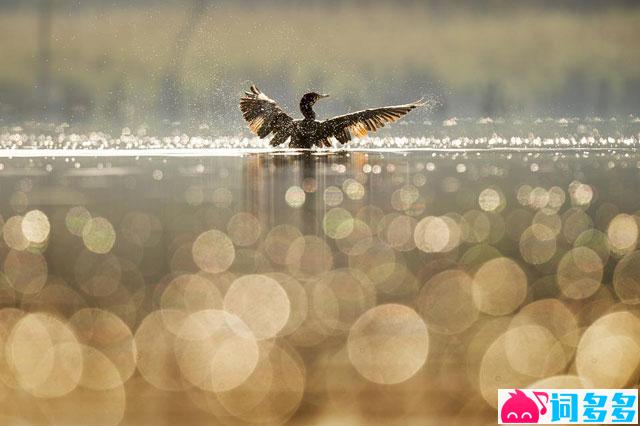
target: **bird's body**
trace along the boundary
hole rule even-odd
[[[251,87],[240,100],[240,107],[244,117],[248,121],[250,130],[261,138],[274,134],[270,142],[271,146],[278,146],[289,140],[289,146],[293,148],[310,148],[314,146],[331,146],[333,138],[344,144],[350,140],[353,136],[362,137],[366,135],[368,131],[374,131],[384,126],[395,121],[410,111],[424,104],[420,101],[402,105],[371,109],[343,115],[321,121],[317,120],[312,107],[320,99],[328,97],[328,95],[321,95],[314,92],[305,94],[300,101],[300,110],[305,118],[295,120],[288,115],[271,99],[265,95],[255,86]]]
[[[315,145],[323,147],[324,143],[321,139],[322,129],[322,122],[314,119],[306,119],[293,120],[293,128],[290,137],[289,146],[293,148],[307,148]]]

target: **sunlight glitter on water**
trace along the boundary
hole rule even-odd
[[[122,140],[93,139],[78,135],[62,138],[55,144],[49,139],[34,138],[17,134],[0,135],[0,157],[49,157],[72,156],[235,156],[254,153],[268,153],[291,154],[301,153],[306,150],[269,147],[267,142],[256,138],[235,138],[229,137],[210,139],[198,137],[188,137],[180,138],[177,144],[173,138],[158,139],[154,138],[133,138],[123,145]],[[434,138],[430,137],[414,138],[403,137],[369,138],[358,139],[347,145],[328,148],[311,148],[311,152],[319,154],[336,152],[389,151],[480,151],[491,150],[514,151],[567,151],[634,150],[640,147],[640,139],[633,137],[604,138],[584,137],[530,138],[493,136],[486,138]]]
[[[640,143],[640,119],[630,116],[622,119],[578,118],[538,119],[527,122],[519,120],[456,118],[443,120],[440,124],[403,122],[400,131],[398,127],[360,139],[356,138],[349,144],[341,145],[335,140],[333,147],[328,149],[313,148],[312,151],[327,153],[338,149],[342,151],[391,150],[405,151],[418,150],[510,150],[518,151],[559,150],[623,150],[636,149]],[[80,151],[96,151],[95,155],[123,155],[119,151],[129,151],[128,155],[147,155],[149,150],[154,155],[213,155],[238,155],[244,153],[272,152],[282,150],[282,146],[275,149],[269,146],[268,141],[253,137],[247,137],[243,131],[236,135],[220,135],[201,125],[197,128],[174,126],[157,130],[155,135],[145,124],[133,130],[127,126],[114,135],[107,132],[73,128],[65,123],[57,125],[30,122],[22,126],[0,126],[0,156],[10,156],[6,151],[24,150],[35,151],[30,153],[15,153],[16,156],[49,156],[72,155]]]

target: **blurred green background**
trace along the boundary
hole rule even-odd
[[[499,0],[413,1],[260,1],[174,0],[136,1],[0,0],[0,119],[5,123],[34,119],[122,126],[163,120],[203,123],[227,132],[242,129],[236,100],[252,81],[291,112],[297,112],[298,98],[306,91],[314,90],[332,93],[332,100],[318,107],[320,116],[378,105],[403,102],[426,96],[438,101],[432,117],[472,116],[477,117],[617,116],[640,112],[640,3],[636,1],[503,1]]]

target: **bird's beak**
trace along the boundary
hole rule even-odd
[[[320,93],[319,98],[328,98],[329,96],[329,94],[321,94]]]

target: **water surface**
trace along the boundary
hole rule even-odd
[[[634,127],[604,136],[582,129],[568,121],[556,124],[564,133],[546,129],[547,137],[515,131],[512,136],[438,134],[446,125],[422,138],[391,137],[359,143],[347,149],[312,152],[270,151],[254,139],[170,136],[155,139],[130,130],[115,138],[99,132],[30,133],[24,128],[4,128],[0,165],[2,256],[0,356],[1,409],[3,420],[43,424],[82,424],[89,417],[94,424],[204,424],[345,422],[375,424],[422,422],[464,424],[496,421],[497,387],[615,387],[636,386],[640,335],[640,254],[637,250],[640,216],[640,160]]]

